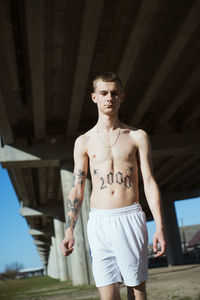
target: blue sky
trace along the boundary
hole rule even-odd
[[[43,266],[37,253],[36,246],[34,245],[32,236],[28,232],[28,225],[25,218],[22,217],[19,213],[20,205],[6,170],[0,166],[0,272],[4,271],[6,265],[15,262],[22,263],[26,269]],[[200,224],[200,219],[199,215],[200,209],[200,198],[197,198],[188,200],[175,202],[175,204],[179,226],[184,225]],[[148,222],[147,224],[149,236],[149,242],[151,242],[155,228],[155,222]]]

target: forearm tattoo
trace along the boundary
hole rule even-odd
[[[110,185],[110,186],[115,182],[120,185],[124,185],[125,187],[129,189],[132,185],[132,177],[133,169],[132,165],[131,167],[128,166],[125,172],[125,173],[118,171],[114,174],[115,173],[109,172],[105,177],[101,177],[98,169],[94,169],[93,171],[93,175],[96,176],[98,176],[100,180],[100,190],[105,189]]]
[[[81,207],[81,200],[78,198],[76,197],[72,200],[68,199],[67,202],[67,212],[66,229],[72,226],[74,229],[78,218],[78,217]]]
[[[69,199],[67,201],[67,208],[66,206],[67,212],[66,225],[66,229],[70,227],[75,228],[75,227],[78,217],[81,207],[82,201],[82,197],[80,198],[76,196],[72,199],[73,200]],[[82,188],[84,183],[86,179],[86,173],[80,169],[73,175],[72,188],[73,188],[77,186],[78,189]]]
[[[80,169],[79,169],[77,173],[78,183],[79,184],[82,186],[84,184],[86,177],[86,173]]]

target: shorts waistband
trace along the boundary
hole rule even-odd
[[[134,203],[134,204],[127,206],[119,208],[113,209],[106,209],[90,208],[90,211],[89,216],[107,216],[116,215],[120,215],[128,213],[137,212],[142,211],[141,205],[138,203]]]

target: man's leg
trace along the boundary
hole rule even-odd
[[[98,288],[99,290],[101,300],[120,300],[119,284],[117,283],[116,283],[102,287]]]
[[[135,300],[147,300],[146,291],[146,285],[145,281],[140,284],[140,285],[133,287],[134,294],[135,296]]]

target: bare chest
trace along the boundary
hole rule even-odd
[[[88,155],[90,160],[90,164],[93,165],[105,165],[105,164],[110,166],[129,164],[134,162],[136,158],[136,154],[137,148],[135,144],[128,142],[130,141],[121,140],[113,147],[108,147],[98,140],[96,139],[88,148]]]

